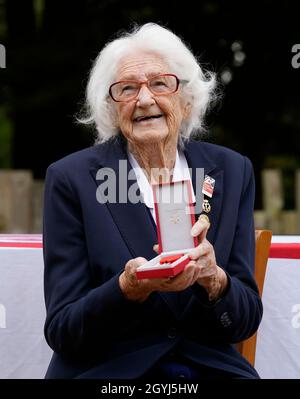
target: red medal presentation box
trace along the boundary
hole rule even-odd
[[[191,183],[188,179],[180,181],[164,184],[157,184],[152,186],[157,227],[157,231],[159,250],[159,255],[146,263],[138,267],[136,273],[137,279],[169,278],[175,276],[182,271],[189,261],[188,252],[198,245],[198,238],[191,236],[191,229],[195,222],[194,205],[192,201],[192,192]]]

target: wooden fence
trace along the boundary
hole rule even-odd
[[[4,170],[0,172],[0,233],[42,233],[42,227],[43,197],[44,181],[42,180],[34,180],[30,171],[24,170]]]
[[[24,170],[2,170],[0,173],[0,233],[42,233],[43,196],[44,180],[34,180],[30,171]],[[262,170],[262,193],[263,210],[256,210],[254,215],[256,228],[266,228],[272,230],[274,234],[300,234],[300,170],[297,170],[295,176],[295,210],[284,210],[283,180],[281,171],[273,169]]]
[[[263,204],[263,210],[255,210],[255,222],[256,228],[266,228],[272,230],[274,234],[300,234],[300,170],[295,171],[294,193],[295,197],[295,210],[284,210],[284,197],[283,180],[282,171],[275,169],[267,169],[262,171],[262,182]]]

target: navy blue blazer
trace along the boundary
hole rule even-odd
[[[105,167],[114,169],[119,176],[119,159],[127,162],[130,169],[123,140],[117,139],[72,154],[50,165],[46,177],[44,209],[44,284],[46,309],[45,336],[54,353],[45,378],[136,378],[143,374],[163,355],[172,350],[200,364],[228,371],[249,378],[257,376],[256,371],[237,351],[234,344],[252,335],[258,328],[262,315],[262,305],[253,276],[255,239],[253,217],[254,195],[254,179],[252,166],[248,158],[224,147],[202,142],[190,141],[185,147],[185,155],[190,169],[204,168],[204,172],[216,180],[214,194],[211,200],[211,226],[207,238],[213,244],[218,265],[224,269],[229,277],[229,284],[225,296],[215,303],[210,303],[205,290],[197,284],[179,293],[153,292],[144,303],[137,303],[126,299],[120,290],[118,279],[129,259],[140,256],[150,259],[156,256],[152,248],[157,242],[156,230],[148,208],[142,203],[98,203],[96,193],[99,182],[96,177],[98,170]],[[198,183],[194,172],[192,179],[195,192]],[[127,189],[136,181],[130,180]]]

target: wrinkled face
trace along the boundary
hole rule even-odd
[[[148,89],[147,85],[142,85],[140,90],[136,98],[128,102],[122,102],[114,103],[117,111],[117,125],[130,143],[141,145],[172,140],[177,141],[180,126],[184,116],[184,107],[183,102],[180,97],[180,86],[176,93],[160,96],[155,95]],[[171,73],[170,69],[160,56],[154,53],[142,52],[138,52],[125,57],[120,62],[116,77],[116,81],[125,80],[133,80],[144,81],[149,78],[162,73]]]

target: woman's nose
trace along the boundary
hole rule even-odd
[[[152,92],[149,89],[146,85],[142,85],[138,94],[137,98],[137,102],[139,106],[147,106],[155,103]]]

